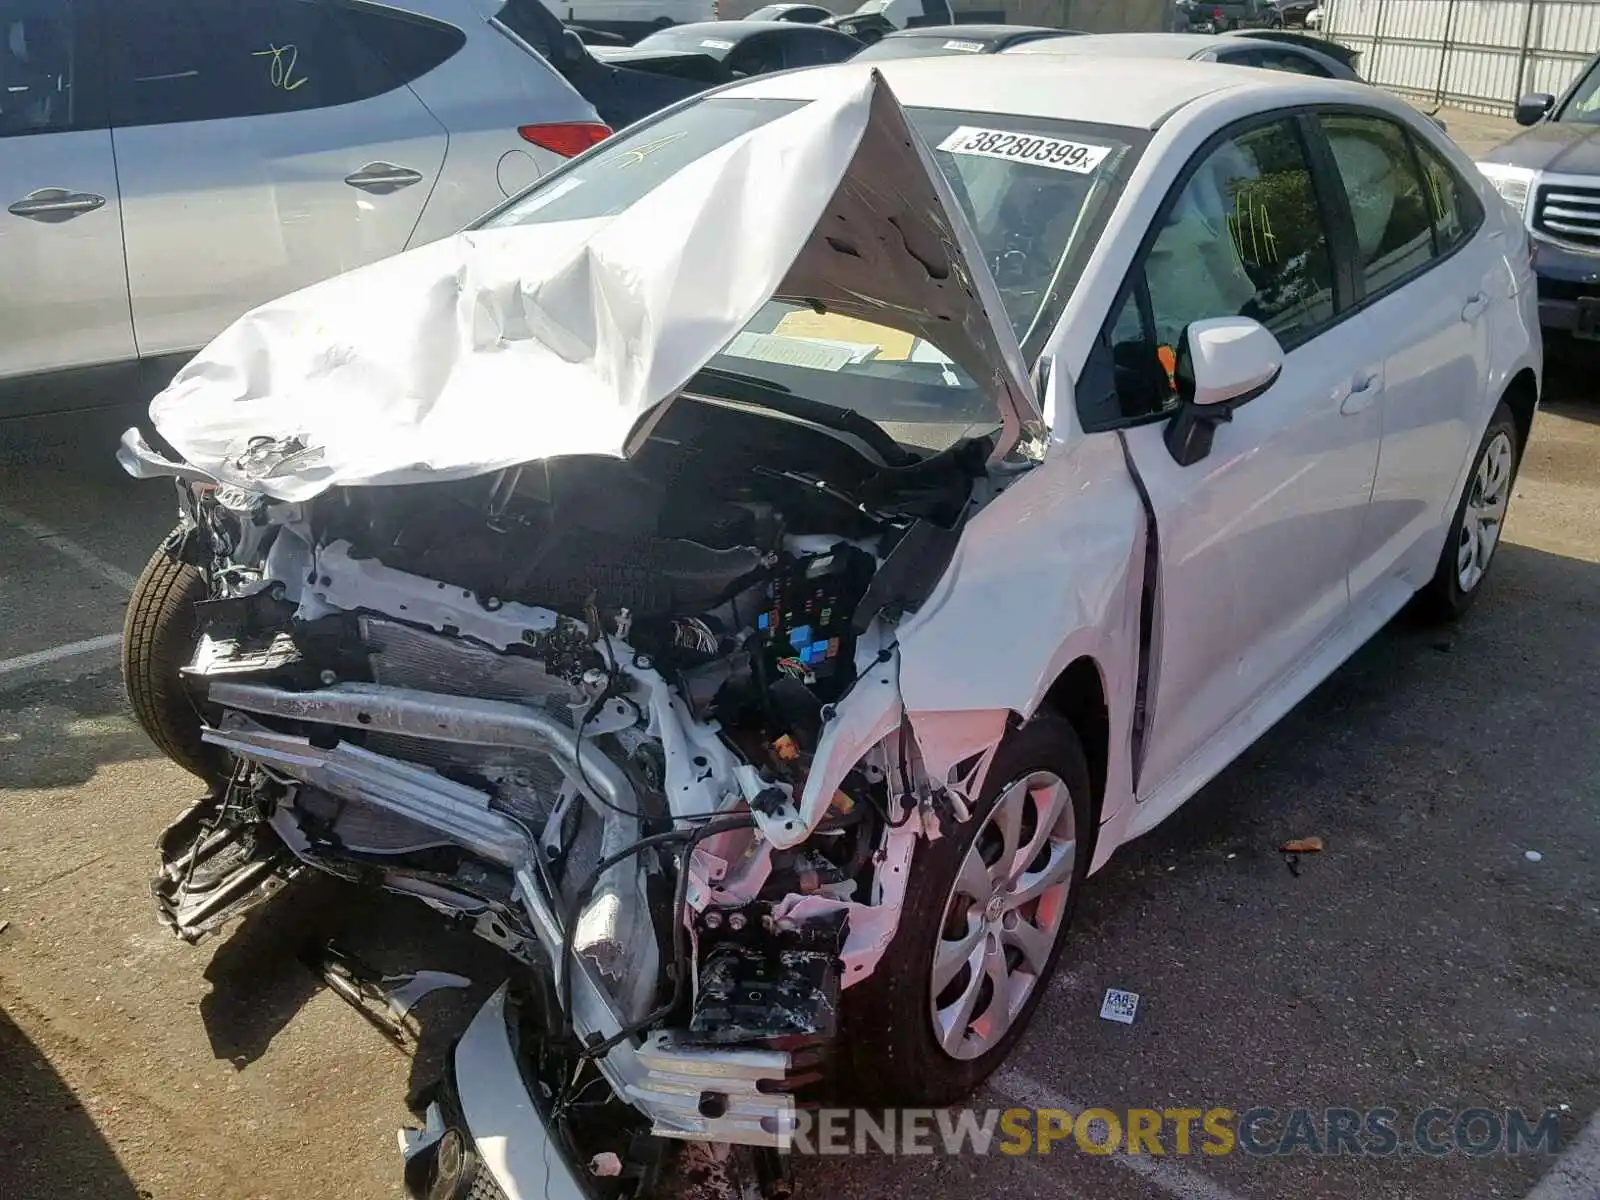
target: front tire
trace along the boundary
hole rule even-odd
[[[917,849],[896,936],[869,978],[843,993],[843,1024],[857,1096],[890,1105],[948,1105],[972,1091],[1000,1066],[1024,1032],[1055,968],[1088,869],[1092,824],[1088,767],[1079,738],[1068,721],[1042,714],[1005,738],[969,820]]]
[[[1481,590],[1498,547],[1521,455],[1517,425],[1509,407],[1502,401],[1493,415],[1479,447],[1432,580],[1417,595],[1417,611],[1427,619],[1446,622],[1458,619],[1469,609]]]
[[[214,787],[227,778],[223,751],[202,742],[200,713],[180,671],[192,660],[199,636],[195,605],[210,594],[204,575],[190,559],[192,537],[179,528],[169,535],[148,561],[135,586],[126,613],[122,647],[122,666],[126,692],[137,721],[165,756]]]

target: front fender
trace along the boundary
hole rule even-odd
[[[1131,798],[1130,730],[1140,662],[1138,622],[1147,516],[1116,435],[1104,432],[1052,445],[1043,462],[1023,475],[972,519],[939,586],[922,609],[899,627],[900,691],[930,777],[948,783],[959,764],[997,743],[1011,714],[1031,719],[1062,671],[1084,656],[1096,662],[1105,686],[1111,739],[1103,819]]]

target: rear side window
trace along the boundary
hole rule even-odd
[[[1364,279],[1368,297],[1386,290],[1428,263],[1434,255],[1431,214],[1418,161],[1413,153],[1410,135],[1399,125],[1383,118],[1340,114],[1319,117],[1345,190],[1354,224],[1358,268]]]
[[[1275,49],[1263,49],[1260,53],[1259,66],[1269,69],[1324,78],[1331,77],[1330,73],[1320,64],[1309,57],[1289,50]]]
[[[1418,143],[1418,149],[1428,187],[1428,195],[1435,227],[1439,254],[1445,254],[1465,242],[1475,233],[1483,218],[1483,210],[1476,196],[1449,163],[1428,145]]]
[[[509,0],[498,12],[495,19],[529,46],[548,59],[552,57],[556,42],[561,36],[562,24],[541,0]]]
[[[59,132],[104,126],[104,114],[99,95],[97,73],[87,65],[93,58],[83,36],[83,18],[71,0],[0,0],[0,137]]]
[[[121,126],[217,120],[338,106],[383,94],[440,65],[464,45],[465,35],[449,25],[372,6],[315,0],[120,0],[106,9],[110,35],[112,122]]]

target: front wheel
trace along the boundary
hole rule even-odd
[[[972,1091],[999,1067],[1024,1031],[1054,969],[1087,872],[1092,825],[1088,768],[1077,733],[1066,720],[1043,714],[1010,735],[998,750],[970,819],[917,850],[896,936],[871,976],[843,994],[843,1025],[858,1095],[889,1104],[946,1106]]]
[[[152,556],[137,581],[126,611],[122,650],[124,684],[135,717],[156,746],[174,762],[215,787],[226,779],[226,757],[221,750],[202,741],[200,711],[180,672],[192,659],[200,637],[195,604],[208,598],[208,585],[200,569],[189,558],[190,535],[179,529],[168,536]]]
[[[1455,514],[1433,579],[1418,593],[1417,606],[1423,616],[1442,621],[1455,620],[1465,613],[1481,590],[1500,540],[1520,457],[1519,437],[1515,419],[1503,401],[1497,408],[1482,439],[1462,497]]]

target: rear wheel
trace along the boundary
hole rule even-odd
[[[1454,517],[1433,579],[1418,594],[1417,605],[1421,615],[1446,622],[1463,616],[1481,590],[1499,544],[1520,457],[1516,422],[1507,404],[1500,403],[1482,439],[1468,481]]]
[[[1007,737],[993,760],[985,787],[969,821],[918,847],[897,933],[873,975],[843,994],[845,1031],[858,1094],[890,1104],[950,1104],[971,1091],[999,1067],[1024,1032],[1056,964],[1088,867],[1088,833],[1092,829],[1088,769],[1077,734],[1068,722],[1046,714]]]
[[[180,672],[191,661],[200,635],[194,606],[209,595],[206,579],[190,558],[192,535],[179,528],[166,538],[147,563],[136,584],[126,612],[122,649],[122,665],[126,691],[137,720],[157,747],[174,762],[214,786],[226,779],[226,758],[221,750],[202,742],[200,711]]]

